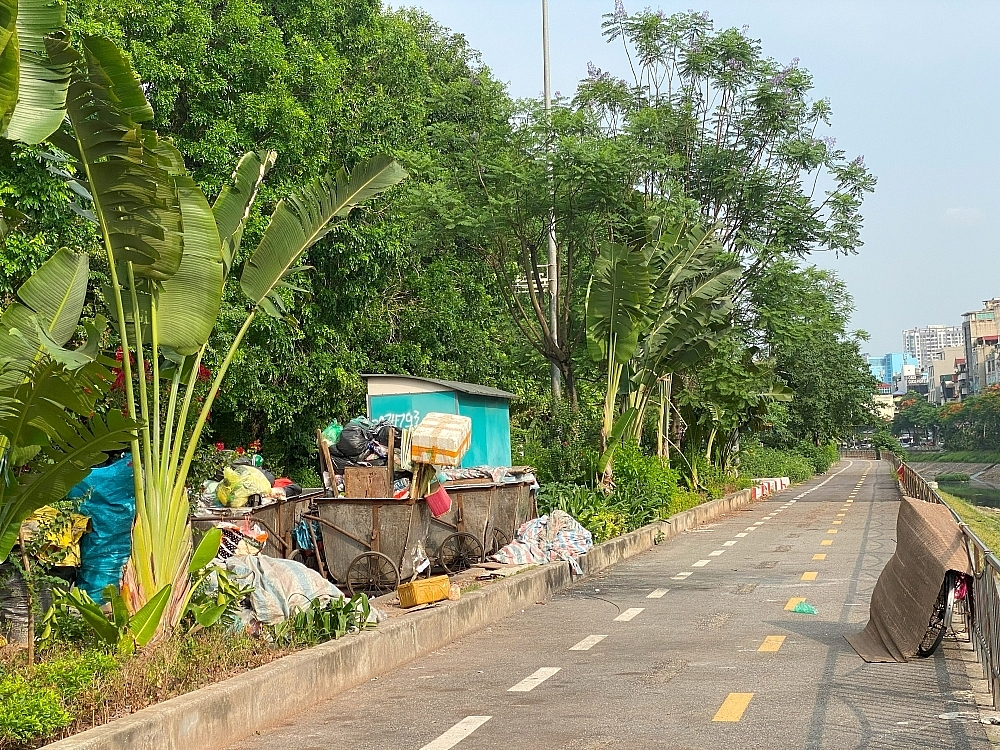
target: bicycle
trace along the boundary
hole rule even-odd
[[[917,656],[924,658],[931,656],[937,649],[947,631],[951,626],[956,602],[965,601],[969,593],[966,575],[948,570],[946,574],[930,617],[928,627],[917,649]]]

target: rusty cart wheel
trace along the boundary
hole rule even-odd
[[[389,557],[381,553],[372,551],[360,554],[349,564],[346,577],[347,588],[350,594],[367,593],[374,597],[395,591],[399,584],[399,573],[397,568]]]
[[[493,555],[505,546],[511,543],[511,538],[500,529],[494,527],[491,547],[488,555]]]
[[[317,572],[319,572],[317,560],[315,553],[311,550],[295,549],[290,554],[288,559],[296,561]]]
[[[453,574],[468,569],[473,565],[483,561],[484,551],[482,543],[472,534],[465,532],[458,532],[445,538],[438,550],[437,561],[448,573]]]

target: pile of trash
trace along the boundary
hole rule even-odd
[[[518,530],[515,541],[501,548],[490,559],[499,563],[516,565],[545,563],[551,561],[566,560],[577,575],[582,574],[582,569],[577,558],[593,548],[593,535],[570,515],[560,510],[553,510],[551,513],[525,522]]]

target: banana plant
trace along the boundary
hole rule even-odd
[[[617,419],[617,400],[623,371],[636,352],[641,331],[647,319],[651,290],[647,261],[641,251],[622,244],[607,242],[601,246],[588,287],[586,299],[586,323],[588,352],[593,360],[605,363],[606,377],[602,424],[602,456],[598,469],[604,476],[605,481],[610,480],[610,459],[623,431],[628,427],[635,411],[630,409]]]
[[[730,297],[732,289],[742,270],[737,260],[724,254],[712,231],[679,220],[668,224],[658,217],[651,217],[651,239],[644,251],[651,269],[652,303],[650,323],[637,349],[630,386],[629,405],[636,413],[626,434],[635,440],[640,437],[645,413],[651,399],[659,394],[669,407],[669,389],[672,374],[692,367],[709,355],[720,343],[731,326],[732,303]]]
[[[652,397],[659,393],[665,406],[669,405],[669,394],[662,391],[673,373],[696,364],[711,352],[731,324],[730,291],[741,270],[737,260],[725,256],[711,231],[679,221],[668,223],[658,217],[651,217],[647,242],[638,250],[608,243],[602,247],[588,291],[587,312],[588,351],[594,360],[606,363],[607,373],[602,432],[605,445],[597,469],[608,480],[614,451],[622,439],[640,439],[645,412]],[[624,372],[630,373],[622,406],[618,409],[617,402]]]
[[[96,36],[83,36],[78,49],[58,46],[65,17],[64,6],[22,2],[15,22],[19,33],[25,16],[44,32],[45,56],[35,68],[20,67],[20,92],[44,91],[30,101],[39,120],[56,111],[62,124],[21,131],[14,128],[23,97],[3,116],[11,118],[5,134],[29,142],[44,140],[59,150],[50,155],[53,172],[62,175],[79,200],[74,210],[97,225],[111,280],[103,294],[121,341],[125,407],[129,418],[140,425],[132,444],[136,502],[132,555],[124,576],[131,611],[136,612],[168,586],[172,593],[162,621],[166,628],[175,626],[183,613],[190,588],[191,529],[188,520],[187,476],[211,408],[239,346],[258,314],[279,318],[287,316],[286,298],[297,290],[294,277],[305,268],[299,258],[359,204],[387,190],[407,176],[400,165],[387,156],[376,156],[347,170],[317,178],[277,204],[259,244],[242,265],[240,250],[245,224],[263,180],[277,157],[273,152],[246,154],[238,163],[231,182],[211,205],[186,170],[179,150],[149,127],[154,114],[127,59],[110,40]],[[227,279],[237,272],[249,313],[224,354],[206,395],[196,408],[194,398],[198,375],[220,310]],[[62,78],[64,60],[69,60],[69,77]],[[12,32],[6,44],[18,43]]]
[[[103,416],[93,413],[113,382],[110,367],[113,362],[99,354],[98,345],[105,326],[102,318],[87,324],[88,341],[74,350],[65,347],[77,332],[87,287],[88,265],[86,256],[61,248],[18,289],[17,298],[0,316],[0,562],[6,559],[17,540],[21,522],[40,507],[59,500],[95,466],[107,460],[106,453],[126,447],[134,433],[134,424],[113,409]]]
[[[53,604],[43,619],[42,642],[50,640],[53,627],[53,621],[70,609],[76,610],[80,617],[100,641],[122,653],[129,653],[150,643],[156,635],[171,595],[170,586],[159,591],[141,608],[133,614],[128,609],[127,594],[113,584],[105,587],[102,592],[103,597],[110,605],[110,617],[105,614],[101,606],[94,602],[86,592],[75,587],[67,591],[53,590]]]

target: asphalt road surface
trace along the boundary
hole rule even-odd
[[[904,664],[864,664],[842,636],[861,629],[867,621],[871,589],[894,548],[898,492],[888,463],[846,459],[824,475],[657,547],[488,628],[311,709],[288,722],[233,746],[242,750],[324,750],[341,747],[416,750],[663,748],[720,750],[732,748],[935,748],[989,748],[961,661],[945,658],[943,648],[932,658]],[[790,612],[798,599],[814,606],[818,614]]]

